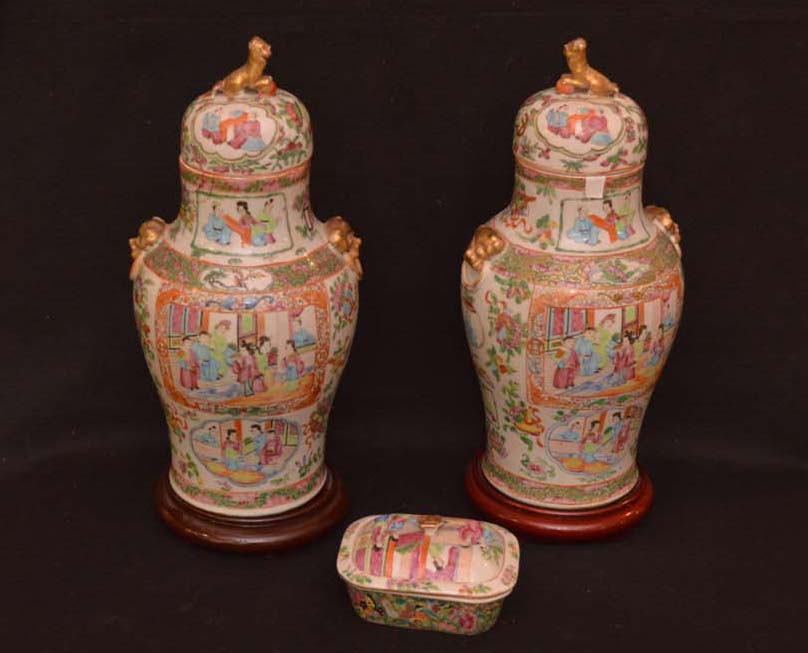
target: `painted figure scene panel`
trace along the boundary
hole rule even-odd
[[[502,537],[476,520],[466,520],[444,524],[432,535],[425,531],[419,523],[417,517],[409,515],[383,515],[376,518],[357,539],[353,556],[356,568],[373,575],[399,579],[462,582],[481,580],[474,575],[481,569],[490,569],[490,576],[494,576],[501,566],[492,561],[502,559],[504,545]]]
[[[650,238],[645,226],[638,214],[639,203],[635,195],[639,191],[631,191],[618,196],[608,196],[602,199],[566,199],[561,202],[560,226],[558,245],[558,250],[581,253],[590,251],[603,252],[617,251],[646,242]]]
[[[668,294],[645,302],[613,308],[572,308],[547,306],[533,315],[531,321],[532,336],[543,342],[543,346],[528,349],[543,352],[540,356],[530,355],[528,365],[532,395],[543,394],[564,397],[585,397],[611,395],[645,388],[653,382],[661,369],[674,338],[678,301],[675,290]]]
[[[250,256],[243,249],[261,248],[255,255],[265,256],[289,250],[293,245],[287,217],[286,197],[280,192],[254,198],[216,196],[197,192],[197,209],[199,218],[194,236],[194,246],[204,251],[221,255]]]
[[[237,485],[252,485],[262,483],[280,474],[297,448],[300,437],[300,430],[297,424],[283,419],[245,420],[233,419],[229,420],[208,420],[191,430],[191,439],[194,452],[208,471]]]
[[[196,118],[194,129],[196,139],[206,151],[218,154],[226,159],[237,159],[243,156],[260,155],[276,135],[277,127],[275,120],[267,114],[266,109],[242,103],[225,106],[214,104]]]
[[[546,448],[552,457],[568,473],[597,476],[603,474],[607,474],[636,447],[636,440],[642,422],[643,408],[635,405],[626,407],[574,415],[566,422],[552,427],[548,432],[546,440]]]
[[[172,303],[168,311],[168,344],[172,382],[191,403],[210,402],[226,406],[247,406],[273,404],[307,396],[316,391],[314,369],[317,340],[315,307],[311,306],[292,310],[233,312],[212,310]]]

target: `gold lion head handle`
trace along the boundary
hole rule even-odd
[[[672,218],[668,210],[658,206],[650,205],[644,208],[646,216],[650,218],[657,226],[662,231],[667,235],[681,257],[681,233],[678,225]]]
[[[348,223],[341,216],[336,216],[326,220],[325,225],[328,242],[342,255],[348,267],[354,271],[357,275],[358,279],[362,280],[363,274],[363,269],[359,257],[359,252],[362,240],[356,236]]]
[[[145,253],[156,245],[163,235],[166,225],[165,221],[158,217],[153,217],[141,224],[136,237],[129,239],[131,254],[133,260],[130,268],[129,277],[132,281],[136,278],[142,265]]]
[[[562,75],[556,83],[556,89],[559,93],[568,94],[578,91],[590,92],[594,95],[603,96],[613,95],[619,92],[619,87],[607,77],[589,65],[587,59],[587,44],[585,39],[579,37],[569,42],[564,45],[564,53],[570,72]]]
[[[260,37],[256,36],[249,41],[248,48],[248,58],[245,64],[232,72],[214,86],[212,90],[215,94],[218,90],[231,98],[244,89],[250,89],[262,94],[271,96],[276,92],[277,86],[272,77],[263,74],[268,60],[272,53],[271,46]]]
[[[475,271],[479,272],[482,268],[485,262],[502,251],[505,246],[505,241],[493,228],[486,226],[481,226],[476,229],[473,237],[464,255],[464,261],[470,265]]]

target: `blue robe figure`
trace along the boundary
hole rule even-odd
[[[595,350],[592,342],[585,337],[585,335],[580,335],[576,341],[575,349],[579,359],[580,365],[580,374],[583,376],[590,376],[595,374],[601,366],[600,357]]]
[[[256,470],[260,470],[262,466],[260,460],[262,451],[266,443],[266,433],[261,432],[252,436],[252,441],[253,451],[258,458],[259,459],[255,466]]]
[[[219,376],[219,364],[213,358],[210,348],[199,342],[195,342],[192,346],[192,350],[196,357],[200,367],[200,373],[201,377],[204,381],[213,382],[218,380]]]
[[[548,127],[555,128],[555,130],[562,130],[567,128],[568,120],[568,113],[564,111],[558,111],[552,108],[547,115],[547,121]],[[551,131],[555,131],[552,128]]]
[[[203,136],[212,139],[219,134],[221,121],[220,116],[214,113],[206,113],[203,118],[202,127]]]
[[[301,326],[293,332],[292,337],[296,347],[299,350],[308,346],[315,344],[315,337],[307,330]]]
[[[286,364],[284,377],[285,377],[286,382],[291,382],[299,380],[299,375],[297,365],[290,362]]]
[[[579,212],[575,219],[574,225],[567,233],[568,238],[579,243],[584,243],[593,246],[599,244],[599,239],[598,228],[593,224],[592,220],[581,212]]]
[[[203,230],[207,239],[222,245],[229,245],[232,233],[232,231],[214,209],[208,218]]]
[[[574,442],[580,440],[580,434],[571,428],[571,427],[566,430],[553,434],[553,439],[559,440],[567,442]]]

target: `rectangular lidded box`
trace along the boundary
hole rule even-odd
[[[513,590],[518,576],[519,546],[514,535],[500,526],[471,519],[428,515],[390,514],[364,517],[352,523],[345,531],[337,559],[337,570],[346,584],[353,607],[359,616],[369,621],[389,625],[472,635],[488,630],[496,622],[503,600]]]

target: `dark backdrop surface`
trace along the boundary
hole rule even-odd
[[[806,314],[806,77],[808,14],[794,4],[584,3],[411,2],[165,2],[121,0],[114,3],[5,3],[0,29],[3,252],[0,471],[1,562],[0,625],[4,643],[34,651],[613,651],[795,651],[804,648],[808,475],[804,389]],[[255,32],[273,43],[272,75],[307,104],[315,127],[312,203],[320,218],[342,213],[364,239],[361,323],[332,416],[327,457],[349,484],[352,517],[390,511],[474,514],[462,490],[463,467],[482,442],[482,410],[463,334],[458,295],[459,259],[475,227],[508,203],[512,183],[511,130],[517,107],[531,93],[552,84],[564,67],[560,46],[577,34],[589,38],[591,60],[646,109],[652,129],[644,199],[668,207],[682,228],[687,290],[681,333],[644,424],[640,456],[656,484],[655,506],[640,527],[611,542],[569,546],[544,545],[524,539],[521,578],[494,631],[473,639],[369,626],[354,616],[334,569],[340,530],[309,546],[283,555],[245,558],[198,549],[174,538],[153,514],[150,486],[169,461],[163,417],[139,350],[130,304],[127,240],[151,214],[172,219],[178,203],[177,155],[180,118],[187,103],[243,60],[246,42]]]

